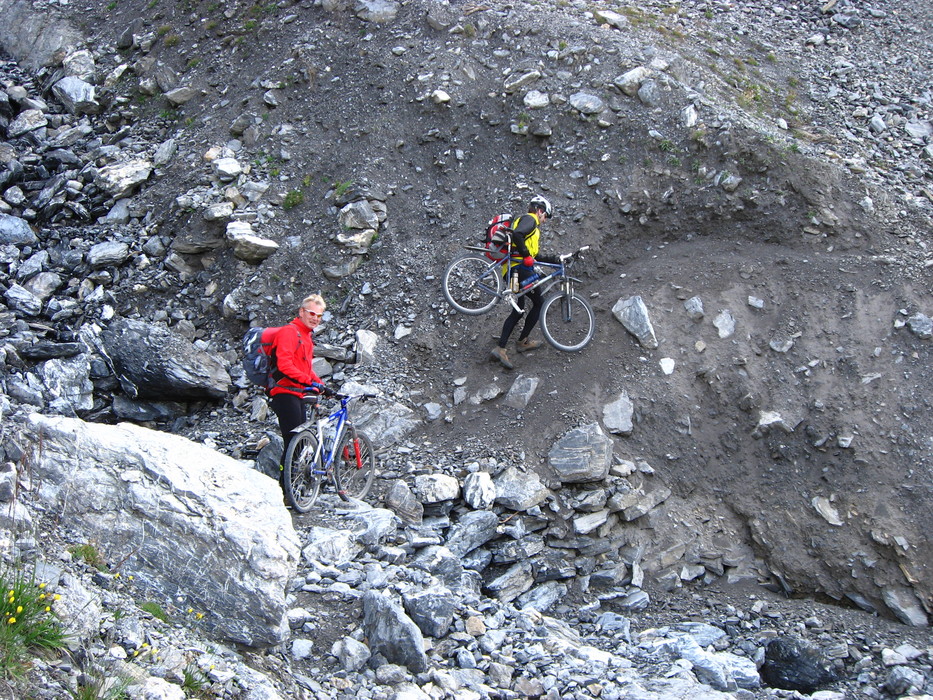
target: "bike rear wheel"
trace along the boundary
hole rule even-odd
[[[592,340],[595,330],[595,317],[592,307],[585,299],[574,293],[570,295],[560,293],[548,297],[543,303],[540,315],[541,329],[546,340],[556,349],[567,352],[579,351]]]
[[[287,502],[297,511],[303,513],[308,512],[317,500],[320,490],[321,475],[315,472],[321,470],[315,459],[317,453],[318,442],[316,434],[306,430],[295,435],[290,442],[284,458],[283,488]]]
[[[371,442],[367,436],[351,426],[347,429],[344,439],[336,456],[334,474],[338,492],[345,501],[349,498],[364,499],[371,489],[375,475],[375,458]]]
[[[443,278],[443,291],[446,299],[457,311],[469,315],[480,315],[490,310],[498,300],[503,287],[500,265],[492,265],[490,260],[481,255],[466,255],[451,262],[445,270]]]

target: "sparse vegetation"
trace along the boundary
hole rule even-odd
[[[58,598],[57,594],[50,594],[45,583],[36,583],[33,571],[28,576],[22,568],[0,571],[0,651],[0,678],[18,678],[25,674],[31,654],[37,649],[58,649],[64,647],[65,637],[63,628],[52,610],[52,601]]]
[[[146,601],[139,605],[140,609],[148,613],[154,617],[164,622],[169,622],[169,616],[162,606],[156,602],[152,601]]]
[[[342,182],[336,182],[334,191],[336,198],[342,197],[353,184],[354,184],[352,180]]]
[[[209,697],[208,690],[210,684],[210,680],[205,672],[193,664],[190,664],[183,669],[183,678],[182,687],[187,697],[201,698],[205,698]]]
[[[304,194],[299,190],[295,189],[289,191],[285,196],[282,205],[284,209],[291,209],[304,202]]]
[[[81,560],[93,567],[101,571],[107,571],[107,567],[103,558],[96,546],[90,543],[70,546],[68,550],[74,558]]]
[[[127,698],[126,691],[130,684],[129,680],[124,678],[115,679],[111,675],[100,670],[95,670],[90,673],[81,674],[75,687],[68,690],[69,694],[73,700],[123,700]]]

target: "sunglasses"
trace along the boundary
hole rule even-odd
[[[304,308],[301,309],[304,311],[312,317],[321,319],[323,315],[323,313],[317,313],[308,309]]]

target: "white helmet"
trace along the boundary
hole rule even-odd
[[[543,210],[548,219],[552,217],[552,207],[549,201],[541,195],[536,195],[529,201],[529,208],[539,210]]]

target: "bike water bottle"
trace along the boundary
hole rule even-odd
[[[525,283],[522,289],[526,290],[529,288],[539,279],[541,275],[537,273],[534,273],[527,278],[526,277]]]
[[[514,267],[511,274],[510,283],[510,288],[513,293],[518,293],[520,290],[519,279],[517,270]]]

